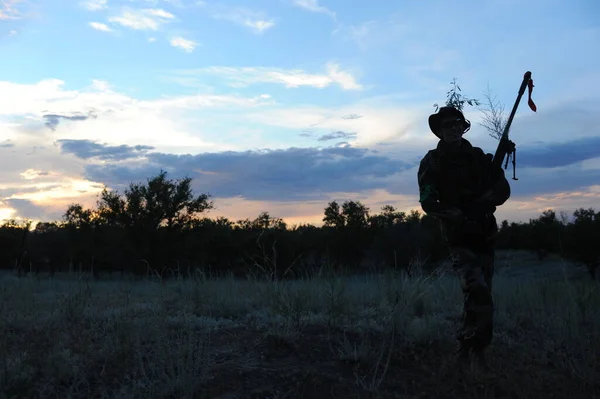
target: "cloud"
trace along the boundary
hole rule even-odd
[[[326,141],[338,139],[352,139],[356,137],[356,133],[349,133],[341,131],[337,131],[331,133],[325,134],[319,137],[317,141]]]
[[[325,7],[319,5],[319,0],[293,0],[293,4],[296,6],[307,10],[313,12],[326,14],[330,16],[335,20],[336,18],[336,13],[332,11]]]
[[[265,94],[250,98],[238,96],[215,95],[205,94],[198,94],[200,95],[180,96],[167,97],[159,100],[145,101],[139,102],[140,107],[147,108],[162,109],[164,112],[170,109],[185,110],[197,109],[202,108],[235,106],[246,107],[257,107],[271,103],[270,96]]]
[[[167,3],[174,7],[181,8],[181,9],[188,8],[202,7],[207,5],[207,3],[203,1],[195,0],[128,0],[133,1],[144,2],[153,6],[155,6],[161,2]]]
[[[29,113],[33,110],[40,112],[51,102],[67,101],[75,96],[75,92],[63,90],[64,81],[56,79],[46,79],[33,84],[21,84],[4,81],[0,81],[0,111],[0,115],[20,115]]]
[[[99,11],[107,8],[107,0],[88,0],[80,3],[80,5],[89,10],[90,11]]]
[[[6,186],[3,185],[0,189],[0,201],[12,198],[16,196],[15,198],[18,198],[23,195],[35,195],[41,192],[49,190],[57,189],[61,187],[60,183],[49,182],[43,183],[35,183],[31,184],[30,182],[25,183],[21,182],[13,184]]]
[[[9,190],[2,190],[2,194],[5,195],[12,190],[10,197],[0,198],[0,217],[9,218],[26,218],[47,221],[60,219],[69,205],[75,202],[78,202],[87,207],[93,206],[95,201],[95,196],[102,192],[103,186],[77,179],[60,176],[55,183],[51,183],[14,187]]]
[[[46,177],[51,175],[52,173],[48,171],[44,171],[33,169],[28,169],[20,174],[24,179],[28,180],[32,180],[37,179],[41,177]]]
[[[39,147],[51,147],[55,141],[63,139],[81,139],[96,140],[113,145],[127,144],[133,146],[141,143],[172,153],[195,151],[217,151],[238,149],[248,140],[233,139],[235,127],[228,126],[223,133],[223,121],[208,127],[205,120],[211,120],[219,113],[241,115],[243,109],[262,108],[274,102],[267,94],[250,97],[203,94],[172,96],[162,96],[155,99],[141,100],[113,91],[106,82],[94,81],[90,85],[79,90],[65,90],[63,81],[51,79],[31,84],[20,84],[0,81],[0,137],[22,150],[18,153],[23,159],[15,158],[18,165],[31,164],[32,160],[25,156],[31,153],[38,159],[47,151]],[[4,156],[10,151],[2,151]],[[255,144],[260,141],[252,139]]]
[[[146,10],[145,10],[148,14],[159,18],[168,19],[172,19],[176,17],[172,14],[164,10],[160,9],[148,9]]]
[[[230,7],[220,6],[213,11],[212,16],[215,19],[222,20],[226,20],[251,29],[255,34],[261,34],[274,27],[276,22],[272,19],[269,19],[263,12],[259,12],[240,7]]]
[[[46,120],[45,126],[54,131],[55,131],[59,123],[60,119],[64,119],[74,121],[81,121],[86,120],[91,117],[92,118],[98,117],[92,112],[87,115],[72,115],[48,114],[42,115]]]
[[[100,160],[106,160],[119,161],[134,158],[138,158],[145,155],[149,151],[154,149],[155,147],[144,145],[128,146],[130,145],[119,145],[113,146],[105,144],[100,144],[96,142],[84,139],[80,140],[72,140],[65,139],[57,141],[63,153],[72,154],[80,158],[85,159],[96,158]]]
[[[600,135],[593,137],[586,137],[574,140],[555,143],[540,143],[534,147],[527,147],[523,150],[517,149],[517,161],[520,166],[530,167],[549,168],[566,166],[583,161],[600,157]]]
[[[600,182],[600,169],[584,171],[580,165],[571,165],[570,166],[547,169],[529,168],[525,168],[517,169],[517,175],[518,181],[512,181],[512,170],[506,170],[505,173],[513,188],[513,196],[519,197],[540,196],[548,195],[563,192],[577,192],[582,191]]]
[[[24,2],[24,0],[0,0],[0,20],[15,20],[21,18],[21,13],[16,6]]]
[[[102,185],[84,180],[78,177],[83,171],[83,162],[79,159],[72,156],[61,154],[59,148],[51,145],[40,147],[34,155],[25,155],[32,148],[22,143],[11,150],[3,153],[3,166],[0,170],[0,217],[21,217],[26,216],[34,219],[51,220],[60,216],[71,202],[83,202],[93,204],[95,195],[102,190]],[[23,214],[23,207],[29,205],[24,202],[11,202],[11,206],[7,205],[7,200],[27,200],[44,209],[44,214],[30,212]],[[44,137],[35,137],[36,141],[45,144]],[[30,167],[35,164],[35,168]]]
[[[109,83],[105,81],[96,79],[92,79],[92,88],[101,92],[106,92],[110,91],[110,87],[111,88]]]
[[[9,148],[14,147],[14,143],[9,139],[8,139],[1,142],[0,143],[0,148]]]
[[[160,9],[145,9],[139,10],[125,9],[120,15],[111,17],[110,16],[109,21],[134,30],[151,30],[156,31],[163,25],[174,20],[175,16],[167,11]]]
[[[208,74],[217,76],[229,81],[231,86],[241,88],[256,84],[265,83],[281,84],[288,88],[298,88],[304,86],[319,88],[325,88],[335,84],[345,90],[359,90],[363,87],[350,72],[341,70],[339,64],[329,62],[326,66],[326,74],[315,74],[299,69],[288,69],[260,67],[211,67],[199,69],[176,71],[175,75],[181,77],[191,77]]]
[[[271,20],[267,21],[263,20],[246,20],[243,24],[251,28],[257,33],[262,33],[267,30],[275,26],[275,22]]]
[[[322,149],[314,148],[290,148],[282,150],[232,151],[191,155],[177,155],[162,153],[148,153],[142,162],[138,161],[127,164],[86,164],[84,173],[85,179],[104,183],[114,188],[124,188],[131,181],[142,181],[162,170],[167,170],[171,178],[179,178],[187,175],[193,178],[194,189],[209,193],[218,198],[242,198],[249,201],[269,201],[273,204],[298,201],[325,201],[340,193],[346,193],[345,198],[357,198],[376,191],[387,193],[388,197],[400,196],[407,205],[409,200],[417,208],[418,194],[416,175],[418,164],[402,161],[361,148],[356,148],[345,144]],[[600,168],[583,174],[581,167],[573,165],[568,167],[548,169],[528,168],[520,169],[518,182],[512,181],[507,173],[512,189],[511,209],[522,217],[530,217],[534,211],[539,213],[540,204],[532,208],[532,198],[546,198],[545,206],[579,204],[587,198],[600,198],[598,194],[589,193],[590,187],[600,180]],[[323,206],[315,202],[315,209]],[[526,207],[520,210],[515,207]],[[503,213],[502,218],[508,217]]]
[[[41,220],[56,219],[56,217],[47,217],[51,215],[49,215],[48,209],[42,206],[36,204],[30,200],[24,199],[15,198],[13,199],[5,199],[3,202],[15,211],[19,216],[21,218],[33,220]],[[57,216],[56,214],[51,216]]]
[[[187,3],[181,0],[164,0],[165,2],[170,4],[176,7],[181,8],[185,8]]]
[[[337,131],[352,132],[356,134],[352,141],[353,146],[370,148],[380,142],[390,142],[394,143],[395,156],[405,158],[414,151],[425,151],[428,146],[435,146],[435,136],[423,132],[427,127],[426,123],[427,113],[420,104],[394,104],[393,100],[372,99],[360,101],[343,106],[330,108],[314,106],[276,107],[270,107],[259,112],[248,111],[244,117],[251,123],[256,123],[277,128],[304,131],[308,129],[313,135],[322,135]],[[343,117],[353,113],[361,114],[361,118],[349,119]]]
[[[193,52],[196,47],[199,44],[191,40],[186,39],[182,37],[175,37],[171,39],[170,43],[173,47],[180,48],[187,52]]]
[[[220,197],[233,197],[238,196],[255,200],[278,200],[283,201],[304,198],[324,198],[325,192],[338,191],[359,191],[377,188],[382,184],[377,179],[388,177],[409,166],[403,162],[372,154],[367,150],[344,145],[325,148],[289,148],[284,150],[234,151],[215,153],[202,153],[194,155],[178,155],[163,153],[146,153],[145,162],[139,161],[128,164],[86,164],[84,174],[86,179],[114,186],[121,186],[132,181],[139,181],[157,173],[161,169],[166,170],[175,177],[192,176],[198,187]],[[76,146],[69,148],[62,147],[63,152],[71,151],[74,155],[85,158],[99,154],[113,154],[116,148],[93,143],[78,142]],[[122,152],[126,155],[130,154],[130,148],[124,148]],[[88,151],[88,147],[92,148],[93,152]]]
[[[197,190],[210,192],[218,198],[235,197],[260,201],[314,201],[314,207],[323,209],[318,203],[342,192],[350,198],[376,190],[409,199],[418,207],[415,163],[438,141],[428,130],[426,118],[432,108],[430,103],[418,103],[402,95],[373,97],[339,106],[290,106],[276,102],[267,95],[248,97],[210,94],[166,96],[142,100],[118,92],[105,82],[96,81],[78,90],[65,88],[65,82],[50,79],[32,84],[0,83],[0,136],[15,147],[2,151],[5,168],[0,171],[0,196],[27,199],[38,205],[59,208],[98,192],[92,185],[102,183],[118,188],[132,181],[142,181],[164,169],[174,178],[190,174]],[[600,159],[591,149],[600,147],[592,138],[600,135],[594,122],[595,104],[579,102],[590,108],[558,107],[552,111],[546,106],[537,113],[520,113],[514,124],[512,135],[518,146],[517,182],[512,182],[514,202],[529,203],[537,196],[573,205],[588,192],[586,188],[600,181],[599,168],[592,163]],[[326,148],[296,148],[306,140],[288,143],[309,126],[315,139],[348,141],[352,143]],[[561,158],[559,145],[565,135],[590,140],[563,147],[570,152],[566,159]],[[477,146],[483,140],[477,136],[482,129],[474,126],[472,143]],[[557,199],[559,194],[570,190],[582,196]],[[48,129],[44,124],[56,120],[62,124],[55,130]],[[266,151],[243,151],[248,148],[274,148]],[[588,158],[586,166],[572,160]],[[26,156],[33,146],[37,147],[34,155]],[[83,119],[91,111],[98,117]],[[41,181],[47,185],[27,186]],[[547,159],[558,159],[553,163],[543,163]],[[27,171],[33,166],[39,172]],[[541,136],[547,143],[539,144]],[[42,175],[47,171],[55,175]]]
[[[379,178],[374,176],[387,173],[383,168],[390,162],[391,174],[403,164],[382,156],[380,161],[370,159],[374,154],[346,147],[328,150],[304,149],[242,152],[243,145],[255,147],[272,146],[263,135],[269,127],[245,122],[245,113],[274,105],[268,96],[247,97],[207,94],[187,96],[160,97],[150,100],[141,100],[113,91],[107,83],[97,81],[79,90],[65,88],[65,83],[59,80],[47,80],[28,85],[0,82],[0,117],[19,121],[15,124],[0,124],[3,138],[15,139],[17,154],[6,150],[3,158],[7,167],[0,171],[2,197],[26,199],[57,213],[64,212],[69,203],[89,201],[98,190],[94,185],[113,182],[112,187],[119,187],[133,181],[142,181],[164,169],[174,176],[190,173],[199,184],[195,187],[202,192],[207,188],[221,197],[236,193],[255,198],[275,198],[290,191],[299,202],[311,197],[327,199],[330,187],[336,188],[336,184],[324,178],[339,179],[338,186],[346,191],[353,187],[375,187]],[[92,108],[97,116],[74,124],[67,118],[58,118],[62,125],[54,131],[43,125],[47,120],[42,116],[85,116]],[[56,172],[54,176],[40,176],[28,181],[21,174],[35,164],[35,170]],[[351,123],[357,120],[341,120],[353,111],[343,110],[339,112],[341,122]],[[27,136],[23,134],[23,120],[32,125]],[[40,146],[32,156],[23,156],[33,145]],[[40,179],[45,183],[34,188],[26,186]],[[215,118],[215,125],[206,127],[205,120]],[[295,176],[288,172],[303,167]],[[239,124],[247,128],[238,134]],[[358,114],[365,114],[364,109],[357,109]],[[254,187],[247,188],[253,180]],[[327,128],[327,132],[339,130]],[[227,148],[236,151],[226,153]],[[27,176],[37,175],[30,171]],[[314,175],[323,176],[315,180]]]
[[[106,82],[94,80],[92,86],[79,90],[67,90],[63,88],[65,82],[57,79],[46,79],[33,84],[22,84],[0,81],[0,116],[24,116],[41,117],[47,115],[53,118],[74,119],[82,119],[83,114],[91,118],[118,114],[128,116],[145,111],[149,111],[155,114],[162,112],[172,112],[176,110],[231,106],[253,107],[267,104],[271,101],[268,95],[261,95],[254,97],[228,96],[224,95],[206,94],[171,96],[163,96],[155,100],[146,100],[142,101],[111,90]],[[52,111],[47,110],[51,107]]]
[[[103,23],[95,22],[91,22],[90,21],[89,26],[96,30],[106,32],[112,32],[113,30],[107,25]]]
[[[557,103],[545,105],[538,102],[538,112],[534,113],[528,110],[524,100],[519,107],[526,108],[522,113],[518,113],[511,127],[510,135],[517,143],[530,144],[536,146],[541,143],[541,140],[548,142],[562,142],[566,139],[575,140],[592,136],[600,137],[600,126],[597,122],[597,112],[596,108],[600,103],[600,98],[586,99],[577,98],[572,100],[562,101],[556,99]],[[534,90],[533,96],[534,102],[536,99]]]
[[[370,20],[358,24],[343,26],[338,29],[342,37],[352,42],[362,51],[374,51],[390,44],[396,46],[400,43],[404,49],[403,40],[406,37],[410,29],[414,29],[409,26],[405,20],[396,15],[392,15],[386,19]],[[423,46],[422,51],[428,51],[432,47]]]
[[[60,156],[57,150],[51,147],[36,154],[35,158],[22,156],[25,149],[17,148],[9,154],[4,154],[5,165],[0,172],[0,218],[27,218],[37,220],[54,220],[60,217],[69,204],[83,199],[85,203],[90,203],[94,200],[93,196],[100,191],[103,187],[71,176],[80,173],[80,168],[65,156]],[[25,170],[21,169],[28,164],[35,163],[36,169],[29,168]],[[86,195],[91,198],[81,198]]]

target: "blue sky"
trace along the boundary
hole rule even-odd
[[[428,129],[427,118],[436,102],[442,102],[454,76],[467,96],[482,99],[487,85],[509,112],[524,72],[532,70],[537,114],[530,111],[523,100],[510,132],[518,147],[517,181],[511,181],[513,196],[497,213],[498,219],[525,220],[548,208],[570,212],[580,207],[600,209],[600,131],[598,120],[600,76],[600,3],[592,1],[426,1],[258,0],[254,1],[140,0],[35,1],[0,0],[0,150],[3,167],[0,173],[0,218],[58,219],[70,203],[79,202],[91,206],[103,185],[122,190],[130,181],[144,181],[164,168],[172,177],[193,176],[197,191],[213,195],[217,209],[210,214],[252,219],[263,210],[292,222],[319,222],[328,201],[360,200],[376,212],[386,203],[406,211],[419,208],[416,175],[419,160],[438,140]],[[479,123],[483,115],[477,108],[464,110],[474,126],[465,138],[492,154],[497,143]]]

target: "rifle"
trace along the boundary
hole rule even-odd
[[[525,74],[519,90],[518,95],[504,129],[494,156],[492,160],[492,164],[494,168],[501,167],[505,157],[506,157],[506,162],[504,168],[505,170],[507,168],[509,160],[512,154],[513,176],[512,180],[519,180],[516,177],[516,145],[508,137],[509,130],[518,107],[526,87],[529,87],[529,93],[528,106],[536,113],[537,108],[531,98],[531,94],[533,89],[533,81],[531,78],[531,72],[527,71]]]

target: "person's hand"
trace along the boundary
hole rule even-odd
[[[476,199],[470,207],[469,214],[477,215],[486,214],[491,212],[492,214],[495,210],[494,201],[494,191],[490,190],[485,191],[480,197]]]

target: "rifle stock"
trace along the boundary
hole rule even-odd
[[[492,163],[495,168],[501,167],[504,160],[506,157],[506,163],[504,168],[506,169],[510,156],[513,155],[512,163],[513,165],[513,180],[518,180],[515,175],[516,163],[516,144],[509,139],[509,130],[524,92],[531,80],[531,72],[527,71],[524,75],[523,80],[519,89],[518,95],[506,124],[493,158]]]

